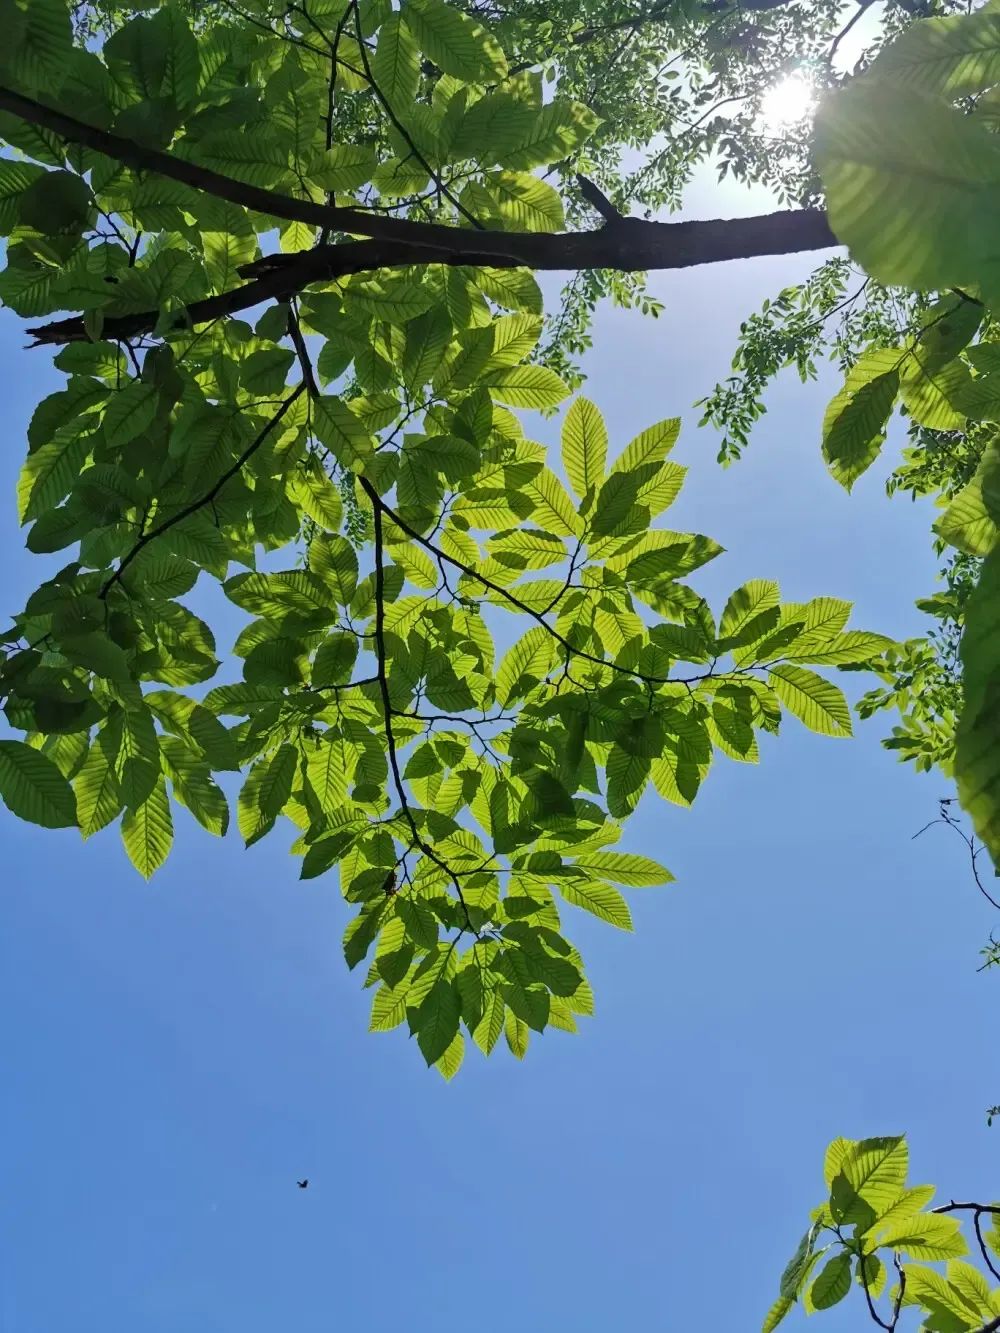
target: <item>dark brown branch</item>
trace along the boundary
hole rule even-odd
[[[120,581],[125,571],[145,547],[158,537],[214,500],[229,480],[233,478],[266,440],[275,427],[305,390],[305,383],[300,383],[233,463],[204,495],[189,504],[141,537],[122,559],[117,569],[107,579],[100,591],[99,595],[103,600],[116,582]]]
[[[893,1262],[898,1278],[898,1286],[890,1323],[890,1330],[894,1331],[897,1327],[904,1298],[906,1282],[906,1273],[900,1260],[898,1251],[893,1253]]]
[[[614,227],[575,233],[525,233],[484,230],[472,232],[447,225],[401,218],[295,198],[235,180],[174,155],[141,146],[130,139],[101,130],[0,85],[0,108],[27,122],[47,128],[66,139],[105,154],[137,170],[159,173],[205,192],[262,213],[367,237],[443,251],[449,263],[489,262],[548,269],[611,268],[632,271],[690,266],[694,264],[830,247],[838,244],[820,210],[802,210],[728,221],[661,223],[629,218]],[[384,263],[397,263],[390,250]]]
[[[984,844],[977,845],[974,835],[966,834],[961,827],[959,822],[950,812],[950,807],[954,798],[939,799],[939,817],[931,821],[915,834],[911,840],[915,840],[933,826],[941,824],[955,831],[966,845],[970,856],[970,865],[974,881],[979,892],[995,909],[1000,910],[1000,902],[990,894],[983,883],[978,867],[978,859],[984,849]]]
[[[387,218],[397,228],[414,228],[412,240],[379,238],[318,247],[307,252],[269,255],[240,270],[254,280],[245,286],[188,306],[187,322],[197,324],[253,306],[270,299],[286,299],[315,282],[330,281],[355,273],[422,265],[521,267],[551,271],[602,269],[622,271],[660,271],[739,259],[832,248],[838,245],[822,211],[809,209],[733,219],[664,223],[628,218],[595,230],[565,233],[487,233]],[[106,318],[102,335],[110,340],[152,330],[160,317],[158,312]],[[76,318],[54,322],[28,330],[38,343],[62,343],[87,337],[82,319]],[[449,237],[449,249],[420,240],[426,228]]]
[[[608,224],[616,223],[622,220],[623,216],[619,210],[597,185],[584,175],[577,173],[576,181],[582,195]]]
[[[299,364],[302,372],[303,382],[310,397],[315,398],[319,396],[320,391],[312,363],[301,329],[298,316],[298,312],[293,302],[290,308],[289,313],[288,329]]]
[[[828,64],[832,65],[840,45],[861,19],[874,2],[874,0],[858,0],[858,5],[856,11],[836,34],[826,55],[826,60]]]
[[[861,1255],[858,1267],[860,1277],[871,1319],[882,1329],[889,1333],[893,1333],[895,1326],[895,1319],[891,1322],[885,1320],[880,1316],[874,1303],[869,1284],[865,1260],[874,1255]]]

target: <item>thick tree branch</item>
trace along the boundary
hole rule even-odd
[[[837,243],[821,210],[786,212],[735,220],[660,224],[627,217],[597,230],[569,233],[525,233],[464,229],[294,198],[236,180],[169,153],[147,148],[117,134],[99,129],[0,85],[0,108],[27,122],[47,128],[67,140],[105,154],[138,171],[156,172],[202,191],[265,214],[383,241],[387,245],[364,252],[363,267],[374,268],[435,261],[427,250],[438,252],[437,261],[450,264],[488,264],[552,270],[599,268],[633,271],[685,267],[702,263],[831,247]],[[336,246],[309,251],[309,258],[290,256],[294,268],[284,295],[324,276],[337,276],[346,258],[356,272],[362,255]],[[251,292],[249,304],[263,298],[259,292]],[[228,293],[217,301],[239,299]],[[426,252],[416,259],[417,247]],[[216,310],[210,317],[231,310]]]
[[[434,226],[434,230],[448,235],[451,248],[429,247],[422,240],[374,239],[323,246],[299,253],[270,255],[241,270],[253,280],[240,288],[189,305],[185,322],[195,325],[254,306],[270,299],[286,299],[316,282],[329,281],[356,273],[429,264],[454,266],[523,267],[551,271],[606,269],[622,271],[661,271],[731,260],[832,248],[838,245],[821,210],[798,210],[742,218],[670,223],[649,222],[629,217],[595,230],[567,233],[495,233]],[[110,339],[131,337],[151,330],[161,317],[158,311],[104,319],[103,336]],[[38,343],[62,343],[87,337],[82,319],[72,317],[28,330]],[[397,228],[413,227],[418,233],[429,225],[392,219]],[[508,254],[497,254],[490,248],[495,238],[501,238]]]

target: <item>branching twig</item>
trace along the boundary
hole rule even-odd
[[[370,495],[374,507],[387,517],[398,527],[435,556],[438,561],[444,560],[521,612],[531,617],[561,645],[570,657],[576,657],[608,669],[615,673],[652,685],[675,684],[689,685],[705,679],[705,675],[685,679],[654,676],[622,666],[604,657],[597,656],[575,646],[545,619],[544,614],[531,607],[508,589],[496,583],[457,557],[446,552],[420,533],[385,502],[362,478],[362,484]]]
[[[942,824],[956,832],[968,848],[973,879],[980,893],[993,907],[1000,911],[1000,903],[988,891],[982,881],[978,867],[978,859],[984,849],[983,844],[977,844],[975,836],[964,832],[959,822],[951,813],[950,808],[954,798],[941,798],[939,802],[939,814],[937,818],[928,822],[910,840],[915,840],[932,827]]]
[[[872,1256],[861,1255],[859,1260],[858,1269],[867,1304],[871,1318],[877,1325],[888,1333],[893,1333],[897,1316],[893,1318],[891,1322],[883,1319],[878,1312],[871,1294],[866,1267],[865,1259]]]
[[[622,213],[595,183],[581,173],[577,173],[576,180],[579,189],[584,198],[609,225],[623,221]]]
[[[474,228],[483,229],[483,223],[461,203],[460,199],[450,191],[422,153],[405,126],[375,80],[362,34],[361,21],[357,0],[352,0],[350,8],[354,15],[358,46],[365,78],[393,126],[403,139],[413,155],[437,186],[439,191]]]
[[[982,1215],[1000,1216],[1000,1205],[990,1205],[977,1202],[957,1202],[952,1200],[947,1204],[936,1207],[930,1212],[942,1214],[970,1211],[973,1213],[973,1225],[979,1249],[985,1264],[995,1279],[1000,1282],[1000,1273],[991,1256],[982,1232],[981,1219]]]
[[[306,386],[302,383],[298,385],[233,463],[204,495],[186,506],[141,537],[121,560],[118,567],[105,582],[98,594],[104,600],[111,588],[120,580],[125,571],[145,547],[153,541],[215,499],[228,481],[232,479],[261,446],[304,391]]]
[[[414,843],[428,859],[444,870],[454,885],[465,916],[467,928],[472,929],[471,920],[459,878],[455,876],[450,867],[433,849],[421,835],[407,797],[401,774],[393,725],[393,710],[388,675],[384,625],[385,605],[384,570],[383,507],[376,489],[362,476],[359,483],[373,505],[375,577],[375,642],[378,681],[382,698],[388,761],[401,811],[409,827]]]

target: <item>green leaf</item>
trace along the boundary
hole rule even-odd
[[[294,352],[285,348],[261,349],[251,353],[241,365],[240,374],[241,387],[248,393],[254,396],[265,396],[278,394],[284,387],[287,374],[295,360]]]
[[[359,572],[357,554],[347,539],[339,536],[332,536],[324,533],[314,538],[309,548],[310,571],[321,579],[331,595],[342,606],[348,606],[356,593]]]
[[[258,761],[251,770],[239,794],[237,809],[237,821],[240,833],[249,848],[274,827],[277,817],[289,799],[297,765],[297,752],[291,744],[284,744],[272,755]]]
[[[809,1270],[817,1228],[813,1225],[801,1238],[795,1252],[784,1268],[780,1281],[779,1288],[781,1297],[795,1301],[804,1278]]]
[[[987,9],[978,13],[923,19],[902,32],[884,47],[869,68],[868,77],[874,80],[890,80],[952,101],[959,97],[981,92],[1000,81],[1000,15]]]
[[[556,662],[558,647],[556,641],[548,631],[539,625],[527,631],[508,651],[501,662],[496,679],[497,698],[504,705],[529,692],[536,684],[545,679]]]
[[[515,169],[526,170],[571,158],[593,134],[600,124],[600,118],[588,107],[579,102],[557,97],[534,111],[531,123],[521,138],[516,148],[504,158],[504,165]]]
[[[810,1299],[814,1309],[827,1309],[838,1303],[849,1293],[851,1285],[851,1254],[844,1250],[830,1259],[815,1279],[810,1290]]]
[[[399,1026],[406,1018],[406,1000],[408,988],[405,983],[394,989],[384,985],[380,985],[373,998],[369,1030],[373,1032],[390,1031]]]
[[[730,649],[758,641],[754,631],[763,623],[761,618],[763,614],[778,606],[781,593],[777,584],[768,580],[753,580],[736,589],[728,599],[719,624],[720,649]]]
[[[162,737],[160,743],[165,771],[171,782],[175,798],[191,812],[201,825],[216,836],[225,836],[229,823],[229,810],[225,795],[212,778],[209,767],[192,748],[176,737]]]
[[[245,210],[225,201],[218,201],[212,217],[212,228],[201,233],[206,273],[212,288],[217,292],[227,291],[241,282],[239,267],[250,262],[256,257],[258,250],[257,236]]]
[[[987,847],[996,865],[1000,866],[1000,552],[994,552],[982,567],[978,583],[966,606],[964,632],[961,644],[963,671],[962,683],[965,703],[956,738],[955,771],[960,803],[970,816],[976,834]]]
[[[768,678],[775,692],[790,712],[812,731],[831,736],[850,736],[852,732],[850,712],[847,702],[839,688],[815,673],[790,665],[779,665],[769,669]]]
[[[560,893],[564,899],[622,930],[631,931],[633,927],[628,905],[620,892],[609,885],[603,883],[560,879],[557,884]]]
[[[21,221],[46,235],[77,231],[85,227],[93,202],[90,189],[81,177],[69,171],[55,171],[40,174],[21,193],[18,209]]]
[[[352,191],[358,189],[370,180],[376,164],[375,150],[370,144],[335,144],[317,156],[308,170],[308,176],[311,181],[322,188],[331,192]]]
[[[434,1066],[446,1081],[451,1081],[460,1069],[464,1058],[465,1041],[461,1033],[457,1032],[446,1050],[436,1062]]]
[[[414,1019],[418,1044],[428,1066],[434,1065],[447,1051],[458,1031],[460,1016],[460,1002],[457,989],[451,980],[440,977],[431,987],[419,1007]]]
[[[974,477],[954,498],[934,527],[935,532],[956,548],[970,555],[986,556],[993,550],[1000,534],[1000,452],[994,444],[985,449]]]
[[[578,397],[571,405],[564,420],[561,437],[563,466],[577,496],[583,502],[592,501],[604,479],[608,442],[607,432],[600,410],[586,398]]]
[[[662,462],[672,449],[679,435],[681,423],[680,418],[667,418],[641,432],[633,439],[613,464],[610,470],[611,474],[630,473],[645,465]]]
[[[18,514],[22,523],[38,518],[59,503],[71,490],[84,465],[94,443],[95,436],[82,433],[79,421],[57,430],[53,439],[27,456],[17,484]]]
[[[133,811],[126,811],[122,819],[121,830],[123,844],[131,862],[144,878],[149,879],[167,858],[173,841],[173,828],[169,802],[163,777],[159,777],[145,801]]]
[[[83,838],[88,838],[112,822],[122,810],[123,802],[112,762],[117,750],[117,730],[105,726],[98,734],[80,771],[73,781],[79,825]]]
[[[143,380],[134,380],[110,398],[103,420],[104,435],[108,444],[113,447],[121,447],[142,434],[152,422],[156,413],[157,395],[156,386]]]
[[[498,82],[507,76],[507,62],[501,47],[494,37],[471,16],[443,0],[409,0],[402,11],[403,18],[420,48],[444,73],[466,82]]]
[[[574,505],[556,475],[544,467],[533,476],[524,482],[520,488],[532,501],[532,517],[548,531],[561,536],[574,535],[579,529],[579,522]]]
[[[328,394],[314,400],[312,405],[314,427],[317,437],[346,468],[360,468],[373,452],[373,444],[369,433],[347,404],[337,397]]]
[[[400,13],[392,13],[380,27],[376,49],[371,61],[373,77],[380,92],[396,110],[401,111],[410,107],[415,100],[420,76],[418,47]]]
[[[881,283],[936,291],[980,285],[989,304],[1000,298],[1000,275],[992,261],[994,199],[1000,180],[1000,147],[995,136],[973,118],[925,94],[903,86],[866,78],[854,80],[820,105],[814,127],[814,159],[822,177],[831,229],[850,249],[853,258]]]
[[[824,417],[822,433],[823,456],[836,480],[848,490],[876,459],[885,440],[887,424],[899,390],[899,368],[904,354],[897,349],[877,348],[863,354],[849,372],[844,388],[831,401]]]
[[[905,1184],[908,1165],[908,1147],[903,1136],[886,1136],[867,1139],[845,1145],[837,1174],[842,1176],[861,1199],[877,1211],[895,1199]],[[835,1151],[832,1144],[829,1152]]]
[[[48,828],[72,827],[77,825],[77,808],[73,788],[53,761],[30,746],[16,740],[0,740],[0,797],[11,812],[23,820]]]
[[[396,900],[396,911],[403,924],[408,938],[421,949],[432,949],[438,942],[439,932],[438,921],[429,907],[419,899],[399,895]]]
[[[785,1317],[794,1307],[794,1299],[779,1297],[770,1308],[762,1324],[761,1333],[773,1333]]]
[[[330,532],[336,532],[340,527],[343,515],[343,505],[340,493],[316,458],[310,458],[291,477],[288,484],[288,495],[314,523]]]
[[[512,229],[533,232],[557,232],[565,229],[565,218],[561,199],[557,191],[548,182],[524,172],[503,171],[490,174],[487,178],[491,194],[497,199],[501,219]]]
[[[903,366],[900,384],[903,403],[910,418],[919,425],[935,430],[960,430],[965,428],[968,414],[959,406],[975,389],[975,383],[964,363],[956,359],[938,365],[919,349],[914,349]]]
[[[537,315],[541,314],[543,304],[540,288],[532,273],[526,269],[505,269],[477,268],[470,271],[472,278],[483,293],[499,305],[509,309],[523,311]]]
[[[602,850],[583,853],[576,858],[575,864],[592,873],[600,874],[618,883],[631,886],[653,886],[674,882],[674,876],[667,869],[651,859],[640,855]]]
[[[483,1002],[483,1016],[473,1030],[473,1038],[484,1054],[490,1055],[505,1027],[505,1003],[498,990],[486,992]]]
[[[430,382],[441,361],[446,347],[452,336],[451,320],[442,306],[435,306],[407,324],[401,365],[403,382],[411,395],[416,395],[421,388]]]
[[[504,1031],[508,1046],[512,1054],[519,1059],[523,1059],[527,1052],[530,1038],[530,1032],[527,1022],[514,1014],[512,1010],[507,1009],[504,1018]]]
[[[570,391],[563,381],[554,371],[539,365],[524,365],[495,371],[484,377],[483,382],[495,399],[515,407],[542,409],[556,406],[567,397]]]
[[[959,1219],[949,1216],[921,1214],[917,1216],[892,1222],[887,1227],[879,1229],[878,1239],[881,1246],[904,1252],[914,1259],[932,1261],[962,1257],[968,1253],[968,1247],[961,1233],[961,1223]]]
[[[311,678],[314,686],[321,687],[341,683],[349,679],[358,654],[358,640],[352,635],[338,632],[330,635],[319,645],[314,659]]]
[[[118,750],[113,762],[120,793],[127,809],[135,811],[148,800],[159,779],[161,764],[156,733],[151,712],[146,706],[123,712],[120,719]]]

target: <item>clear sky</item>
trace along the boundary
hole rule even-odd
[[[579,913],[572,926],[587,955],[599,1011],[577,1037],[534,1038],[526,1063],[469,1052],[462,1074],[448,1087],[401,1034],[367,1035],[368,997],[341,961],[340,936],[347,917],[332,875],[303,885],[277,834],[245,853],[235,836],[214,841],[180,811],[178,846],[150,887],[134,876],[112,829],[83,846],[74,833],[43,833],[0,811],[3,865],[0,905],[0,1333],[394,1333],[402,1327],[445,1333],[611,1333],[624,1328],[755,1330],[777,1291],[778,1276],[822,1190],[822,1153],[831,1136],[909,1132],[914,1176],[957,1195],[995,1194],[997,1133],[985,1129],[983,1108],[1000,1097],[995,1051],[996,980],[974,972],[991,917],[969,880],[959,841],[938,828],[911,842],[947,790],[938,778],[917,778],[879,747],[879,726],[863,723],[853,742],[812,737],[791,720],[755,769],[720,759],[691,812],[646,796],[623,845],[663,860],[679,877],[676,886],[631,893],[637,932],[626,936]],[[652,286],[667,308],[660,322],[605,309],[597,320],[587,393],[604,409],[619,446],[658,418],[681,413],[687,423],[674,455],[692,469],[670,523],[712,535],[728,548],[699,582],[717,603],[748,577],[777,577],[788,600],[829,593],[854,600],[857,625],[904,637],[922,628],[911,602],[933,586],[927,508],[883,498],[884,467],[846,497],[823,471],[818,424],[835,380],[803,388],[792,374],[775,391],[746,461],[724,473],[690,403],[726,372],[739,320],[766,295],[811,270],[809,255],[660,275]],[[6,438],[0,461],[3,604],[14,610],[40,575],[16,527],[12,494],[31,406],[54,380],[45,351],[26,352],[15,320],[0,319]],[[829,1333],[866,1326],[853,1300],[820,1320]],[[731,194],[697,212],[751,210]]]

